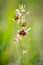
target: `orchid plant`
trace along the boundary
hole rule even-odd
[[[18,43],[18,41],[21,45],[21,49],[22,47],[22,42],[21,44],[22,37],[26,36],[26,35],[31,29],[31,27],[28,28],[28,30],[26,25],[27,23],[26,16],[31,12],[27,11],[29,12],[26,12],[25,7],[25,5],[21,4],[23,5],[19,5],[19,9],[16,9],[14,18],[15,22],[17,22],[20,26],[20,30],[17,30],[17,34],[14,40],[15,43]],[[21,60],[21,65],[22,65],[22,61],[23,55],[27,53],[27,50],[22,49],[22,55],[21,59],[19,55],[20,62]]]
[[[31,27],[27,29],[26,28],[26,24],[27,22],[25,17],[31,12],[27,11],[29,12],[26,12],[25,7],[25,5],[21,4],[23,5],[19,5],[19,9],[16,9],[15,15],[14,18],[17,23],[20,24],[21,28],[20,30],[17,30],[17,36],[15,38],[15,42],[19,42],[22,38],[22,36],[25,36],[31,29]],[[23,14],[24,13],[26,14]]]

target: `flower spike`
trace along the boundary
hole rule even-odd
[[[22,35],[24,37],[31,29],[31,27],[26,30],[26,24],[27,22],[26,17],[30,12],[29,11],[23,15],[23,12],[25,12],[25,5],[21,4],[23,5],[19,5],[19,9],[16,9],[16,12],[14,18],[16,22],[17,20],[17,23],[19,23],[21,27],[20,30],[17,31],[17,36],[16,34],[15,41],[16,43],[20,41],[22,39]],[[25,51],[22,52],[25,53]]]

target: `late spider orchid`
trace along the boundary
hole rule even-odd
[[[21,14],[19,9],[16,9],[16,13],[14,17],[14,19],[18,21],[19,23],[20,21]]]
[[[30,28],[29,28],[26,30],[24,26],[23,29],[18,31],[18,34],[24,36],[32,29]]]

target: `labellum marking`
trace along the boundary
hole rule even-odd
[[[16,15],[14,16],[15,20],[18,20],[20,18],[18,17],[20,16]]]
[[[26,34],[27,33],[23,30],[22,30],[18,32],[20,33],[18,34],[25,36]]]

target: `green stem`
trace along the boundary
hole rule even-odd
[[[23,65],[23,59],[22,61],[23,57],[23,47],[21,41],[19,41],[20,46],[22,54],[21,55],[20,61],[20,65]]]

